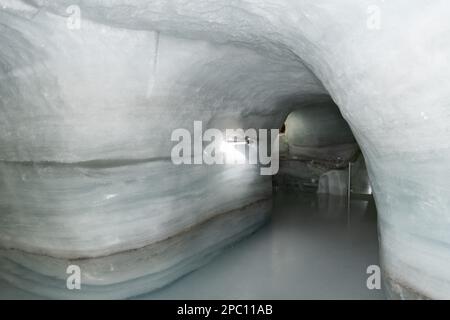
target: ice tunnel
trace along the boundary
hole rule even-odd
[[[364,158],[377,209],[380,264],[388,298],[450,298],[450,77],[449,2],[444,0],[426,1],[332,0],[281,0],[193,1],[179,0],[0,0],[0,277],[15,286],[51,298],[128,298],[158,289],[210,261],[231,244],[254,232],[270,218],[273,176],[260,174],[260,165],[210,165],[197,161],[204,151],[192,152],[192,164],[173,164],[174,131],[181,128],[195,136],[195,123],[201,123],[202,129],[279,129],[286,119],[286,141],[280,138],[280,154],[287,144],[290,154],[306,154],[312,159],[345,163],[359,151]],[[80,267],[82,290],[66,290],[67,265]],[[280,172],[299,170],[281,161]],[[311,180],[318,185],[322,172]],[[344,125],[334,114],[345,118]]]

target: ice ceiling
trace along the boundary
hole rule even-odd
[[[259,176],[255,168],[192,166],[175,166],[170,162],[171,132],[177,128],[191,128],[194,119],[216,128],[279,128],[289,112],[301,105],[322,104],[331,96],[351,128],[366,158],[379,214],[379,235],[383,271],[393,296],[450,298],[450,169],[450,76],[449,1],[308,0],[260,1],[34,0],[0,0],[0,243],[2,247],[2,275],[16,285],[54,297],[127,297],[156,289],[204,263],[226,245],[255,230],[266,219],[270,206],[270,178]],[[75,260],[81,267],[86,290],[74,292],[65,291],[65,267]],[[79,6],[82,20],[79,29],[67,28],[68,6]]]

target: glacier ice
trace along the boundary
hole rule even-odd
[[[347,169],[350,162],[360,159],[357,163],[361,172],[367,176],[363,158],[360,154],[358,145],[348,125],[342,117],[337,106],[331,100],[320,103],[315,103],[311,105],[303,105],[289,114],[285,122],[285,132],[280,139],[280,154],[281,160],[279,173],[274,180],[274,185],[284,187],[298,189],[302,191],[314,191],[336,195],[347,195],[348,176]],[[354,177],[360,184],[364,182]]]
[[[347,194],[348,186],[348,172],[344,170],[330,170],[320,176],[318,186],[317,192],[320,193],[329,194],[339,196],[343,196]]]
[[[0,239],[3,276],[29,290],[60,280],[58,266],[73,259],[91,259],[102,264],[111,256],[136,256],[134,250],[143,250],[143,257],[152,257],[152,250],[167,250],[167,257],[177,256],[180,248],[170,248],[172,237],[180,237],[181,244],[192,250],[192,257],[183,252],[177,260],[151,260],[151,269],[163,272],[159,275],[142,274],[146,261],[121,278],[120,284],[93,282],[93,292],[108,292],[108,286],[122,286],[116,297],[131,296],[167,283],[202,263],[202,259],[254,229],[268,217],[264,210],[251,211],[270,198],[271,180],[260,176],[255,167],[177,167],[170,165],[170,133],[177,128],[189,128],[195,119],[212,128],[279,128],[289,113],[301,106],[321,106],[332,98],[345,118],[364,155],[379,215],[379,235],[383,272],[393,297],[450,298],[450,226],[449,211],[450,115],[448,18],[450,11],[449,1],[401,0],[375,3],[371,0],[282,0],[243,0],[223,5],[223,1],[105,0],[16,1],[0,0]],[[82,18],[79,29],[68,28],[68,6],[79,6]],[[218,227],[228,213],[236,222],[248,218],[241,228]],[[203,235],[202,247],[190,237]],[[380,21],[371,15],[376,6]],[[300,146],[300,152],[310,152],[307,146]],[[196,259],[193,251],[203,250]],[[131,280],[144,277],[141,283]],[[56,294],[43,289],[50,297]]]
[[[0,271],[3,278],[21,288],[33,292],[38,295],[58,299],[116,299],[134,297],[162,287],[168,283],[208,262],[225,248],[240,239],[252,233],[267,219],[271,206],[271,200],[261,200],[249,206],[227,212],[167,239],[137,249],[121,251],[115,254],[93,258],[74,259],[50,257],[43,255],[30,253],[19,250],[0,250]],[[67,275],[66,270],[69,265],[77,265],[81,271],[81,290],[67,290],[66,283]]]
[[[289,151],[289,155],[318,160],[339,161],[348,161],[355,155],[359,148],[351,131],[348,125],[342,117],[337,106],[331,100],[323,103],[316,103],[311,106],[302,106],[290,114],[286,120],[286,138]]]

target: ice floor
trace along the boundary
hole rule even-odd
[[[366,286],[366,267],[378,263],[378,249],[376,225],[376,211],[373,200],[352,199],[350,216],[347,211],[345,198],[327,195],[280,193],[274,195],[274,210],[272,220],[267,225],[245,240],[230,248],[208,265],[191,273],[168,286],[150,294],[138,297],[142,299],[336,299],[384,299],[383,290],[369,290]],[[30,294],[13,288],[4,282],[0,282],[0,298],[4,299],[39,298]]]

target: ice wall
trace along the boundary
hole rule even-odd
[[[173,167],[168,158],[171,146],[170,135],[174,128],[191,128],[193,120],[200,120],[208,127],[277,128],[295,105],[321,103],[330,95],[349,124],[364,154],[373,186],[379,216],[382,269],[393,296],[450,298],[449,199],[450,162],[449,61],[450,43],[448,39],[450,4],[444,0],[430,2],[403,0],[385,2],[373,0],[233,1],[62,0],[1,1],[0,20],[0,161],[0,241],[5,252],[3,261],[14,262],[24,268],[4,266],[4,274],[13,282],[29,289],[58,278],[60,272],[33,262],[35,253],[65,260],[131,253],[130,249],[147,249],[157,243],[156,252],[170,246],[168,238],[182,235],[209,234],[206,222],[217,223],[236,210],[259,212],[250,210],[269,197],[271,180],[260,177],[254,167]],[[229,243],[221,237],[205,235],[208,248],[191,259],[181,255],[175,260],[161,258],[156,270],[175,270],[172,279],[184,273],[208,255]],[[109,277],[99,273],[96,278],[117,279],[118,286],[138,282],[140,287],[117,295],[123,297],[155,288],[155,282],[137,281],[144,273],[131,271],[128,277]],[[265,214],[257,215],[234,230],[223,229],[223,236],[234,240],[263,222]],[[82,15],[81,29],[68,29],[66,8],[78,4]],[[180,240],[180,244],[196,249],[199,243]],[[150,248],[144,256],[155,259]],[[105,274],[115,268],[101,268]],[[175,248],[169,253],[177,256]]]
[[[331,101],[321,103],[316,103],[311,106],[303,106],[291,113],[286,120],[286,138],[289,148],[289,155],[309,159],[336,161],[349,161],[356,153],[359,149],[355,141],[355,139],[348,125],[342,117],[337,106]]]

